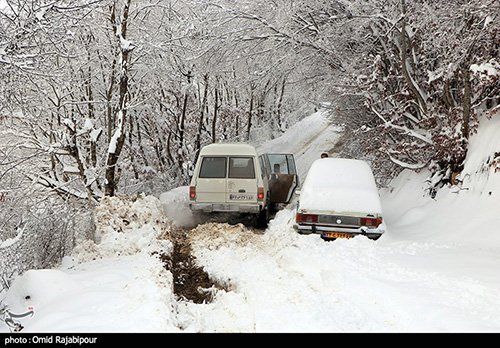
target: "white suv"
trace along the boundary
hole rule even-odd
[[[260,222],[264,224],[268,222],[270,210],[278,203],[288,203],[291,199],[298,182],[293,154],[258,154],[255,148],[251,145],[239,143],[218,143],[206,146],[201,150],[190,185],[190,207],[193,211],[243,213],[250,213],[258,215]]]

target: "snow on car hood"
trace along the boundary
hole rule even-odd
[[[311,165],[301,191],[299,205],[299,210],[323,210],[332,211],[338,213],[359,213],[382,214],[382,210],[379,196],[375,181],[371,170],[369,166],[366,162],[358,160],[333,158],[318,159]]]

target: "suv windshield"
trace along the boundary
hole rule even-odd
[[[226,178],[226,157],[204,157],[201,165],[199,177],[202,178]]]
[[[229,162],[229,178],[253,179],[255,178],[255,172],[253,158],[251,157],[230,157]]]

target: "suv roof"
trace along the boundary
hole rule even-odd
[[[251,145],[238,143],[215,143],[217,144],[212,144],[205,146],[202,150],[202,155],[219,155],[223,154],[232,155],[257,155],[255,148]]]

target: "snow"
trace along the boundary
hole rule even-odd
[[[472,139],[468,159],[461,177],[462,185],[441,189],[433,200],[424,194],[428,172],[404,171],[381,195],[388,231],[376,242],[363,237],[325,242],[315,235],[300,235],[293,231],[294,205],[281,210],[271,222],[265,233],[257,233],[240,224],[210,223],[194,224],[187,206],[187,188],[182,187],[161,195],[160,199],[148,196],[131,199],[108,199],[102,202],[97,211],[96,241],[82,241],[58,269],[29,271],[15,279],[4,301],[13,313],[22,313],[33,307],[34,315],[20,319],[26,333],[35,332],[325,332],[500,332],[500,280],[498,266],[500,259],[500,228],[496,222],[500,207],[500,174],[483,163],[500,149],[500,119],[484,119]],[[171,225],[185,226],[193,241],[193,251],[199,264],[225,288],[214,291],[214,299],[211,303],[197,304],[175,300],[172,288],[172,274],[162,266],[159,253],[170,253],[172,246],[167,237]],[[322,113],[318,113],[303,121],[317,126],[317,136],[313,139],[312,128],[293,128],[281,139],[273,140],[275,150],[290,139],[294,139],[290,146],[304,169],[304,162],[312,163],[329,144],[317,143],[326,120],[318,125]],[[0,322],[0,332],[8,332],[8,328]],[[308,152],[317,154],[315,158],[304,156]]]
[[[308,211],[334,211],[338,213],[359,213],[382,214],[382,209],[378,192],[372,172],[368,164],[363,161],[350,159],[325,158],[316,160],[311,166],[300,194],[300,199],[299,210],[304,209]]]
[[[110,141],[108,149],[108,154],[115,154],[119,139],[121,137],[123,129],[122,130],[123,124],[123,110],[119,110],[117,118],[118,118],[119,122]]]
[[[14,237],[12,238],[8,238],[0,243],[0,249],[5,248],[7,248],[13,245],[19,241],[20,241],[23,235],[24,231],[24,229],[21,229],[18,234]]]
[[[120,36],[121,47],[122,51],[127,52],[125,51],[130,51],[132,50],[134,46],[132,41],[124,39],[124,38]]]
[[[298,173],[303,182],[311,165],[316,159],[320,158],[321,153],[325,152],[332,156],[336,154],[333,151],[337,142],[339,141],[343,127],[332,123],[325,114],[324,111],[318,111],[296,123],[286,132],[278,138],[262,143],[256,145],[258,152],[279,153],[289,153],[293,154],[295,159]]]
[[[485,63],[479,64],[473,64],[470,66],[470,70],[474,73],[483,74],[487,76],[496,76],[500,75],[500,64],[494,60]]]

